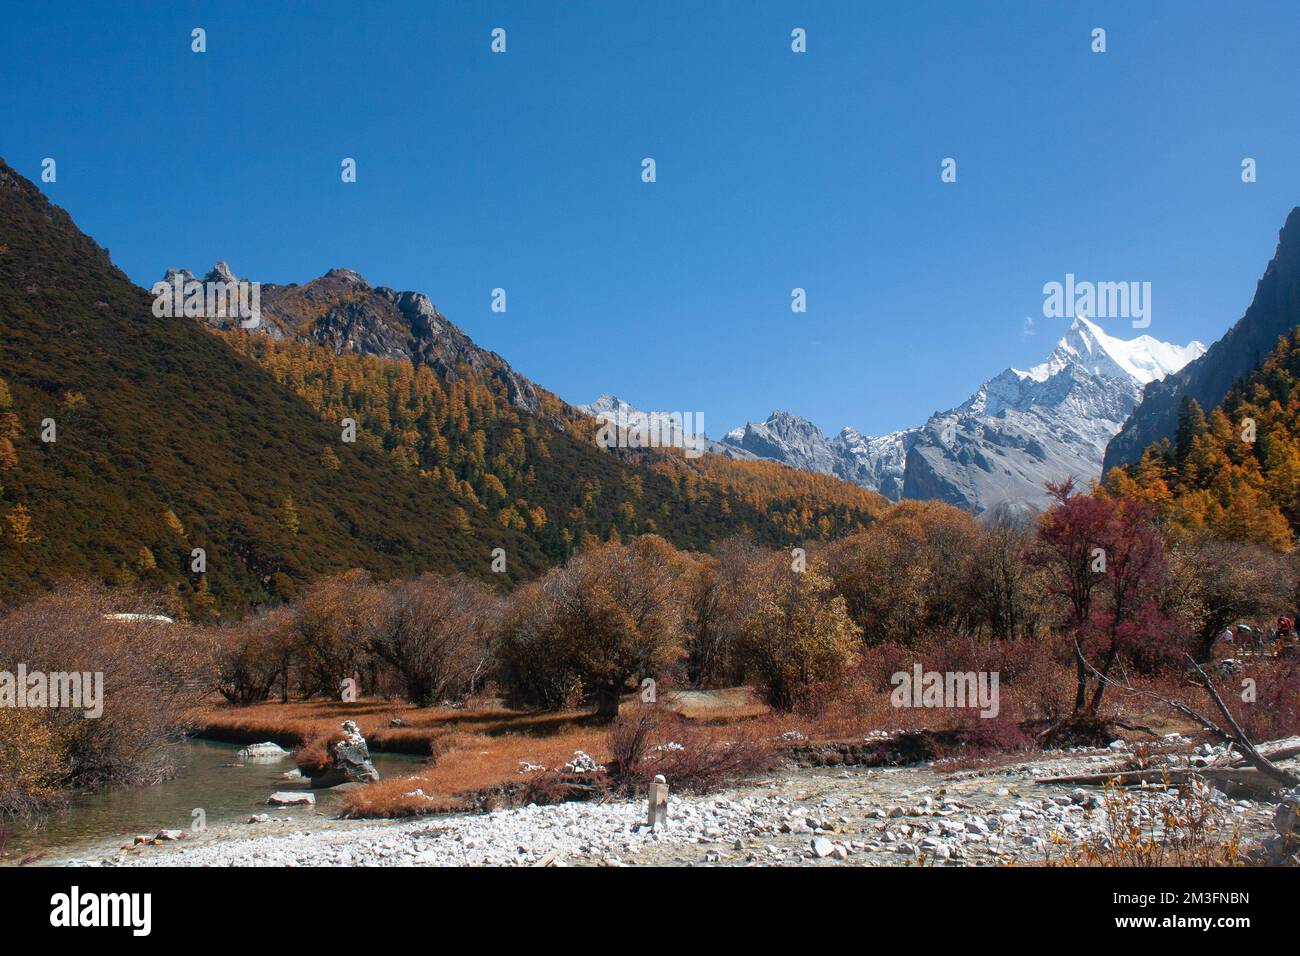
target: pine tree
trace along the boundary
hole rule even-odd
[[[297,535],[299,528],[299,515],[292,496],[285,496],[277,514],[277,519],[281,527],[290,535]]]
[[[26,506],[20,503],[16,505],[6,514],[5,519],[9,527],[13,540],[20,545],[34,544],[40,540],[39,535],[33,530],[33,519]]]
[[[1192,397],[1185,395],[1181,401],[1175,444],[1175,452],[1179,460],[1184,459],[1190,454],[1193,440],[1206,432],[1208,428],[1207,419],[1199,403]]]

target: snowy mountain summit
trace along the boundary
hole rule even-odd
[[[984,383],[971,398],[955,409],[933,415],[923,426],[869,438],[848,427],[830,439],[804,418],[776,411],[763,423],[748,423],[727,433],[722,443],[811,471],[833,474],[880,492],[890,498],[939,499],[980,513],[994,508],[1039,509],[1046,502],[1045,483],[1071,476],[1083,484],[1100,477],[1104,449],[1139,402],[1144,386],[1182,368],[1206,351],[1199,341],[1181,347],[1143,335],[1127,341],[1111,335],[1087,319],[1077,318],[1046,361],[1026,371],[1010,368]]]
[[[1178,346],[1143,335],[1131,340],[1123,340],[1109,335],[1087,318],[1077,318],[1047,361],[1022,374],[1041,382],[1070,364],[1081,365],[1094,375],[1123,379],[1132,378],[1141,385],[1146,385],[1176,371],[1205,352],[1207,347],[1195,341],[1186,346]]]
[[[590,403],[574,406],[579,410],[621,430],[638,427],[658,437],[656,444],[696,449],[709,454],[719,454],[729,458],[750,459],[757,457],[742,450],[708,438],[702,431],[698,434],[691,433],[686,425],[694,418],[702,427],[703,413],[645,411],[607,392]]]

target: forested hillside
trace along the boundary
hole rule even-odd
[[[1183,399],[1175,439],[1150,445],[1135,465],[1111,470],[1105,484],[1111,493],[1155,502],[1174,523],[1192,530],[1206,529],[1220,537],[1264,544],[1290,551],[1300,524],[1300,335],[1300,328],[1281,338],[1261,367],[1229,391],[1222,404],[1207,414],[1192,397]]]
[[[585,534],[601,538],[646,533],[662,533],[680,547],[705,551],[723,537],[744,532],[771,544],[794,544],[809,538],[829,538],[866,526],[886,503],[879,495],[827,476],[811,475],[776,463],[734,461],[714,456],[688,460],[679,450],[616,450],[599,447],[594,439],[598,424],[543,389],[536,389],[536,415],[511,402],[504,381],[461,365],[443,377],[423,364],[344,353],[296,339],[280,340],[239,331],[217,333],[309,402],[325,421],[356,420],[361,441],[385,453],[402,469],[418,476],[432,492],[455,500],[455,519],[477,512],[493,525],[530,535],[551,562],[563,561]]]
[[[866,525],[882,503],[878,497],[838,482],[814,482],[790,469],[686,461],[669,453],[609,452],[595,445],[592,421],[499,365],[466,339],[449,338],[451,349],[385,358],[336,351],[330,344],[210,330],[192,319],[154,316],[151,296],[113,266],[110,257],[29,182],[0,161],[0,602],[10,603],[65,578],[94,577],[113,585],[163,590],[179,612],[203,619],[288,599],[319,576],[358,566],[385,578],[460,571],[501,584],[529,577],[565,558],[580,539],[658,531],[680,548],[705,549],[724,537],[747,532],[773,545],[831,536]],[[506,574],[491,573],[491,552],[506,550]],[[357,420],[356,442],[343,441],[342,419]]]

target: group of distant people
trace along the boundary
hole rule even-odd
[[[1266,656],[1272,646],[1285,639],[1297,636],[1296,623],[1300,618],[1300,614],[1279,616],[1274,627],[1252,627],[1242,622],[1225,629],[1221,636],[1225,642],[1237,648],[1242,652],[1249,652],[1251,656]]]

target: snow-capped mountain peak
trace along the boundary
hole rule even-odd
[[[774,412],[762,423],[748,423],[727,433],[724,444],[807,470],[836,475],[894,498],[940,499],[980,512],[1001,506],[1037,508],[1045,502],[1044,483],[1072,476],[1082,483],[1100,477],[1103,450],[1139,401],[1144,386],[1182,368],[1206,350],[1198,341],[1180,347],[1143,334],[1129,341],[1110,334],[1089,319],[1077,318],[1046,361],[1026,371],[1009,368],[983,383],[965,403],[934,415],[922,426],[871,438],[848,426],[830,439],[810,422],[790,413]]]
[[[1142,335],[1128,341],[1111,335],[1086,318],[1077,318],[1046,361],[1025,372],[1010,368],[984,383],[971,399],[951,411],[930,417],[908,453],[903,493],[906,498],[940,499],[981,512],[996,508],[1040,508],[1045,502],[1044,483],[1072,476],[1082,485],[1100,478],[1105,447],[1136,406],[1146,385],[1177,371],[1206,351],[1199,341],[1180,346]]]
[[[579,410],[593,417],[616,423],[627,423],[639,420],[652,424],[659,435],[670,437],[670,445],[678,442],[678,429],[671,412],[646,412],[612,394],[604,393],[593,402],[574,406]],[[709,439],[704,433],[690,436],[692,441],[698,441],[705,453],[722,455],[729,458],[748,459],[756,457],[736,445]],[[698,420],[702,422],[702,413]]]
[[[637,413],[638,409],[614,395],[606,393],[601,395],[593,402],[576,406],[580,410],[591,416],[596,417],[602,414],[618,415],[620,408],[625,416]]]
[[[1144,334],[1128,341],[1108,334],[1097,324],[1083,317],[1077,317],[1048,360],[1024,372],[1015,370],[1019,376],[1042,382],[1069,365],[1079,365],[1092,374],[1113,378],[1128,378],[1143,386],[1177,371],[1206,351],[1206,347],[1197,341],[1181,346],[1161,341]]]

